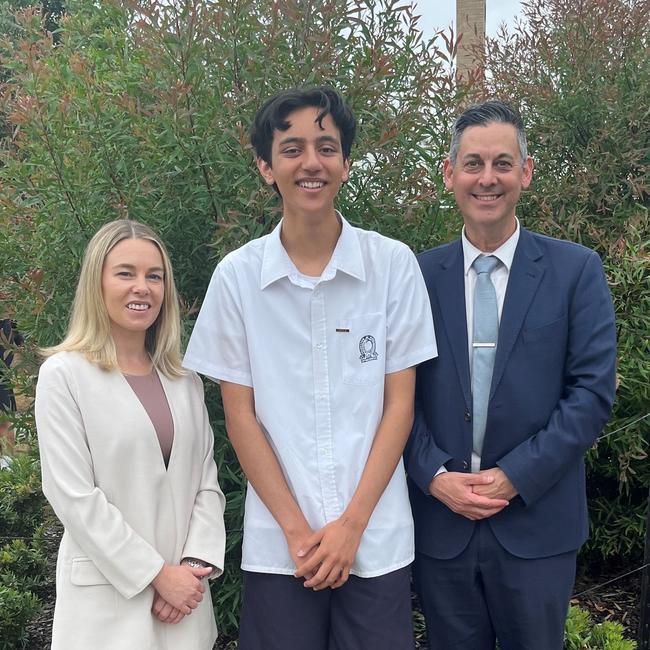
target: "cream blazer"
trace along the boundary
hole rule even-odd
[[[213,437],[203,399],[202,383],[194,372],[173,381],[159,374],[173,416],[174,438],[169,463],[166,469],[155,430],[144,408],[120,371],[104,371],[77,352],[64,352],[48,358],[41,367],[37,386],[35,411],[42,467],[43,491],[65,528],[59,551],[56,574],[57,595],[52,636],[52,650],[211,650],[217,635],[209,588],[199,606],[175,626],[160,622],[150,613],[154,592],[150,584],[165,563],[178,564],[184,556],[199,558],[223,571],[225,536],[223,517],[225,500],[218,483],[217,469],[213,459]]]

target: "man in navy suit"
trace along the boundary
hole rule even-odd
[[[418,258],[429,290],[440,356],[417,367],[416,419],[405,455],[416,531],[415,581],[425,615],[431,649],[493,650],[497,638],[502,650],[560,650],[563,646],[564,623],[574,582],[576,553],[587,537],[588,527],[583,456],[599,435],[610,414],[615,388],[615,324],[611,298],[599,256],[585,247],[530,232],[520,225],[514,213],[521,191],[530,185],[533,169],[520,116],[506,104],[494,100],[469,108],[455,121],[449,157],[444,164],[445,186],[453,192],[464,222],[461,239],[422,253]]]

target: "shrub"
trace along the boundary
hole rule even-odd
[[[38,461],[30,454],[19,454],[14,457],[8,467],[0,471],[0,650],[16,650],[23,647],[26,626],[40,611],[40,601],[34,592],[45,582],[48,565],[43,550],[41,525],[44,519],[44,500],[40,487],[40,471]]]
[[[570,606],[565,628],[565,637],[564,650],[634,650],[637,646],[636,642],[624,639],[622,625],[616,622],[608,621],[594,625],[588,612],[576,606]]]
[[[30,620],[34,619],[40,608],[40,604],[37,598],[30,592],[24,592],[0,584],[0,629],[3,633],[0,637],[0,650],[17,650],[24,647],[26,639],[25,629]]]
[[[10,543],[3,545],[0,549],[0,584],[22,591],[30,591],[42,585],[46,577],[47,561],[38,540],[38,531],[35,540],[28,544],[23,540],[14,540]]]
[[[31,537],[34,531],[42,524],[44,517],[44,501],[41,490],[39,462],[27,454],[15,455],[10,466],[0,472],[0,538],[17,537]]]

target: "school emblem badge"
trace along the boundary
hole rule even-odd
[[[365,335],[359,340],[360,361],[363,363],[374,360],[377,360],[378,354],[376,351],[376,339],[371,335]]]

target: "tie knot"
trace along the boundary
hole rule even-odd
[[[495,269],[499,262],[498,258],[494,256],[478,256],[473,263],[474,268],[477,274],[485,273],[490,274]]]

